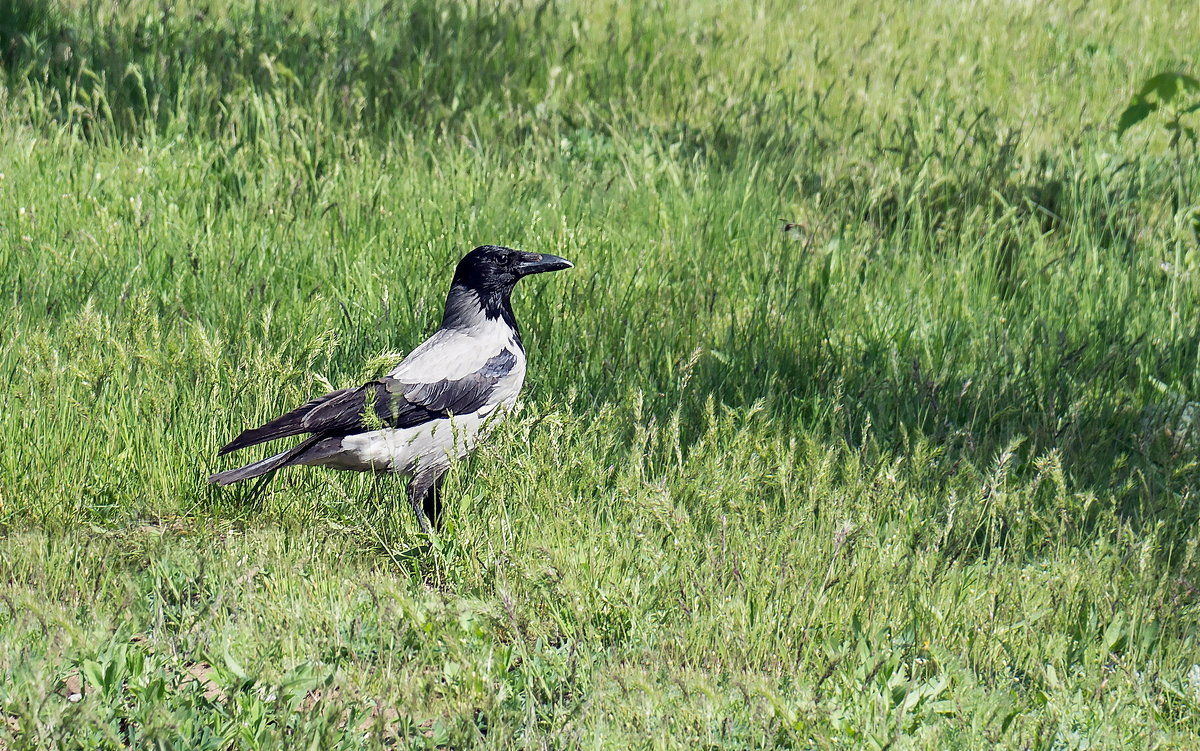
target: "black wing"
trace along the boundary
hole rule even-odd
[[[407,401],[437,412],[453,414],[467,414],[476,411],[485,405],[500,380],[511,372],[516,363],[516,356],[506,349],[490,359],[476,372],[457,380],[442,380],[431,383],[400,383],[401,393]]]
[[[487,404],[499,381],[515,368],[516,358],[512,352],[505,350],[492,358],[478,371],[460,379],[414,384],[391,378],[375,380],[356,388],[343,389],[317,398],[257,428],[247,430],[221,449],[220,455],[265,442],[298,434],[346,435],[384,428],[409,428],[456,414],[467,414],[478,410]]]

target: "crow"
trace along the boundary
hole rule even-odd
[[[440,328],[383,378],[321,396],[256,428],[246,430],[218,451],[222,455],[276,439],[307,434],[307,438],[291,448],[251,464],[211,475],[208,482],[223,486],[298,465],[330,467],[336,469],[400,474],[408,477],[407,495],[422,532],[432,535],[431,517],[436,525],[440,517],[440,483],[452,460],[467,455],[495,422],[514,406],[522,387],[526,370],[526,356],[509,298],[516,283],[525,276],[571,268],[572,263],[556,255],[523,252],[500,246],[484,245],[471,250],[456,266]]]

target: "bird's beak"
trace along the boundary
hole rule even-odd
[[[526,253],[517,268],[522,275],[527,275],[562,270],[574,267],[572,263],[561,257],[549,254]]]

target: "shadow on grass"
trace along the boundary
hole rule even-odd
[[[1094,495],[1106,507],[1113,502],[1120,517],[1138,534],[1148,534],[1165,523],[1163,555],[1179,555],[1200,519],[1200,505],[1188,501],[1200,484],[1200,407],[1178,395],[1157,393],[1141,401],[1134,395],[1147,390],[1133,387],[1142,372],[1170,372],[1200,356],[1198,342],[1180,341],[1167,347],[1127,336],[1116,316],[1108,327],[1093,334],[1107,346],[1068,340],[1062,332],[1043,330],[1039,339],[1012,349],[998,343],[993,364],[971,372],[951,364],[934,373],[926,355],[892,342],[867,342],[856,353],[817,342],[781,342],[779,338],[748,337],[727,353],[727,362],[702,358],[693,377],[694,388],[729,406],[764,402],[769,413],[861,448],[869,442],[883,450],[903,455],[921,438],[941,448],[948,475],[964,463],[984,474],[994,468],[1000,455],[1016,446],[1010,471],[1015,479],[1035,477],[1038,459],[1057,451],[1071,493]],[[1082,541],[1099,532],[1095,514],[1081,511],[1079,517],[1064,521],[1063,529]],[[993,544],[1004,544],[999,540],[980,541],[966,556],[985,555]],[[693,435],[702,430],[703,416],[698,409],[686,420]]]
[[[285,4],[253,3],[217,18],[200,4],[186,11],[164,6],[162,12],[140,16],[117,13],[108,21],[95,8],[72,15],[53,3],[13,0],[0,10],[0,64],[11,92],[31,92],[38,118],[78,128],[85,137],[131,139],[175,129],[196,136],[229,138],[240,145],[261,138],[288,139],[290,129],[307,142],[326,140],[335,149],[347,134],[385,140],[401,135],[453,136],[519,145],[534,135],[569,136],[584,149],[610,149],[608,129],[620,125],[632,139],[674,144],[684,153],[727,165],[747,151],[791,152],[806,137],[813,106],[781,93],[774,84],[741,92],[743,105],[730,115],[725,95],[714,96],[713,109],[683,110],[672,99],[692,84],[706,52],[701,46],[675,44],[687,31],[670,6],[634,7],[626,18],[588,25],[577,8],[557,3],[440,3],[435,0],[388,1],[373,12],[318,3],[305,9],[304,0]],[[670,112],[667,117],[641,117],[653,105]]]
[[[101,132],[127,138],[182,121],[212,136],[236,128],[244,138],[251,123],[246,110],[248,94],[290,102],[344,124],[386,131],[390,126],[433,127],[469,109],[510,104],[517,109],[533,107],[545,91],[550,67],[563,61],[550,25],[565,22],[565,15],[549,3],[529,11],[515,4],[446,4],[423,0],[385,4],[372,14],[316,5],[309,10],[320,19],[296,18],[300,3],[290,9],[264,3],[233,10],[228,17],[212,16],[202,3],[184,11],[164,6],[160,13],[136,17],[119,15],[107,23],[96,14],[69,17],[53,3],[14,0],[0,9],[0,59],[11,90],[26,85],[42,90],[47,115],[60,122],[78,124],[86,134]]]

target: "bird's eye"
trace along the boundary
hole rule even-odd
[[[503,266],[507,266],[511,265],[512,261],[512,254],[508,253],[502,253],[498,259],[499,264]]]

